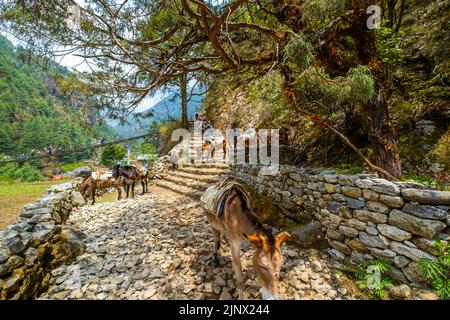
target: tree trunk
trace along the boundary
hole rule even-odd
[[[396,134],[390,118],[387,104],[383,94],[383,90],[380,88],[377,90],[375,98],[364,106],[368,125],[369,140],[372,146],[374,154],[373,159],[376,165],[382,168],[388,172],[393,176],[400,179],[402,175],[401,159],[397,147]]]
[[[365,11],[370,4],[370,0],[353,0],[353,9],[355,13],[352,23],[353,38],[355,39],[358,50],[358,57],[361,63],[369,66],[373,75],[375,82],[375,95],[373,99],[364,105],[364,117],[367,118],[369,139],[374,153],[373,157],[375,164],[388,172],[393,176],[401,179],[402,171],[400,155],[398,151],[395,130],[391,120],[384,92],[385,75],[376,51],[376,37],[373,30],[367,30],[366,26],[367,16]]]
[[[181,116],[182,126],[183,128],[188,130],[189,128],[188,118],[187,109],[187,75],[185,74],[180,76],[180,81],[181,101]]]

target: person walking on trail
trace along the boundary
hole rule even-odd
[[[195,114],[195,121],[198,121],[199,119],[199,115],[197,111]]]
[[[170,154],[171,161],[172,163],[172,171],[174,171],[178,169],[179,158],[178,151],[174,150],[172,150]]]
[[[210,141],[212,138],[213,132],[213,128],[211,124],[209,124],[206,126],[206,130],[204,134],[204,140],[206,141]]]

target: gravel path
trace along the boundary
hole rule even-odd
[[[40,299],[233,299],[237,298],[229,248],[224,238],[221,250],[221,265],[215,268],[210,262],[213,237],[197,201],[162,188],[152,187],[149,194],[118,202],[112,202],[83,207],[72,213],[68,224],[77,227],[87,235],[84,241],[87,247],[87,251],[70,264],[61,266],[53,271],[52,284],[47,292],[41,295]],[[332,261],[325,253],[314,250],[303,250],[287,245],[282,248],[286,258],[281,274],[280,285],[280,299],[354,299],[357,292],[344,276],[331,268]],[[245,241],[242,256],[242,266],[248,277],[244,294],[246,299],[259,299],[260,295],[252,267],[251,258],[252,250]]]

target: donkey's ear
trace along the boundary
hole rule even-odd
[[[261,248],[263,244],[261,237],[257,235],[249,235],[245,234],[245,236],[251,244],[257,248]]]
[[[290,237],[290,234],[286,232],[282,232],[278,234],[275,239],[277,247],[279,247],[284,243],[286,239]]]

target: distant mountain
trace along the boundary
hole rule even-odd
[[[116,130],[122,137],[126,138],[144,134],[148,131],[149,126],[156,121],[163,121],[169,119],[181,119],[181,99],[178,94],[172,93],[146,111],[143,112],[143,118],[138,121],[131,117],[127,119],[127,123],[121,125],[116,121],[110,121],[110,124],[114,126]],[[192,119],[195,113],[200,110],[202,102],[204,97],[194,95],[188,103],[188,118]],[[194,94],[199,94],[201,89],[195,88],[193,91]],[[152,116],[149,116],[151,112]]]

